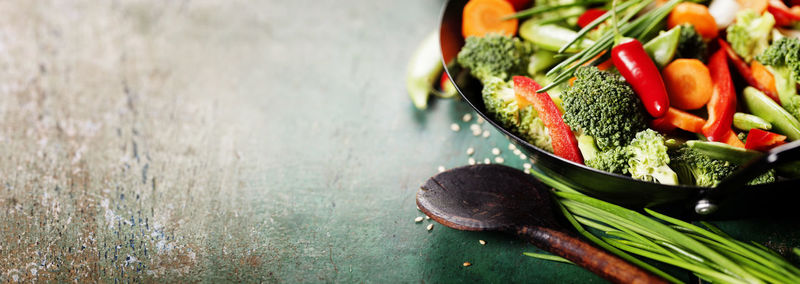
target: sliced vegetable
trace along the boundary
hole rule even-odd
[[[768,79],[764,78],[759,79],[757,76],[763,77],[768,75],[772,77],[771,73],[760,63],[754,60],[752,64],[757,64],[765,70],[754,70],[754,67],[747,65],[731,47],[726,41],[720,39],[718,42],[721,49],[725,50],[732,63],[739,73],[745,80],[750,85],[760,90],[777,102],[780,102],[777,90],[771,91],[775,89],[774,77],[770,86]],[[766,71],[767,75],[762,74]],[[755,72],[759,72],[758,76]]]
[[[778,91],[777,91],[775,79],[771,72],[764,65],[759,62],[754,60],[751,64],[750,69],[754,78],[758,85],[762,86],[766,90],[761,90],[766,94],[775,100],[780,103],[779,95],[777,95]]]
[[[497,33],[512,36],[516,34],[518,25],[518,19],[511,19],[503,20],[502,18],[515,12],[514,8],[510,3],[503,0],[470,0],[464,7],[463,12],[462,33],[465,38],[469,36],[476,36],[481,37],[489,33]]]
[[[675,57],[680,37],[681,26],[677,26],[667,31],[663,31],[656,37],[644,44],[644,49],[653,60],[657,67],[662,68],[670,62]]]
[[[438,32],[433,32],[424,39],[417,48],[411,58],[407,67],[406,84],[407,91],[414,105],[418,109],[426,109],[428,98],[433,89],[436,78],[443,69],[439,47]]]
[[[529,74],[538,74],[546,70],[551,67],[559,61],[555,56],[555,52],[550,51],[542,49],[533,52],[533,54],[530,59],[528,70]]]
[[[730,130],[736,108],[736,94],[728,68],[726,51],[721,49],[710,58],[709,65],[709,69],[713,85],[713,93],[707,105],[708,113],[708,118],[706,123],[703,128],[703,133],[709,141],[722,141],[724,135]]]
[[[795,21],[800,21],[800,13],[793,11],[788,7],[780,0],[769,0],[767,10],[770,13],[775,17],[776,25],[779,26],[788,26],[792,25]]]
[[[671,105],[677,108],[685,110],[691,110],[698,109],[706,105],[711,97],[713,92],[711,76],[707,67],[700,61],[696,59],[677,59],[665,67],[662,72],[663,77],[669,97],[669,101]]]
[[[771,99],[761,92],[756,89],[751,87],[744,88],[743,94],[744,102],[747,107],[754,115],[758,116],[771,123],[775,131],[786,136],[791,140],[796,140],[800,139],[800,121],[799,121]]]
[[[748,149],[765,152],[777,146],[784,144],[787,137],[786,136],[759,129],[754,129],[749,132],[745,146],[745,148]]]
[[[733,125],[737,128],[745,131],[749,131],[753,129],[757,129],[768,130],[772,129],[772,124],[765,120],[757,116],[744,113],[738,112],[734,114]]]
[[[720,142],[724,143],[728,145],[740,148],[744,148],[744,144],[740,139],[738,135],[732,129],[728,129],[726,133],[723,136],[723,137]]]
[[[715,38],[718,34],[717,24],[713,16],[709,13],[709,9],[704,5],[691,2],[684,2],[679,4],[673,9],[668,18],[667,24],[670,29],[676,26],[686,23],[692,24],[700,35],[707,40]]]
[[[520,27],[520,36],[524,39],[533,43],[542,49],[550,51],[557,51],[564,45],[574,38],[577,34],[576,32],[568,28],[553,24],[539,24],[533,18],[522,23]],[[588,39],[584,39],[578,43],[569,48],[564,52],[572,53],[577,52],[595,43]]]
[[[755,56],[764,52],[769,46],[769,39],[775,23],[774,17],[769,12],[762,15],[751,10],[744,10],[736,13],[736,22],[727,28],[727,33],[726,37],[727,41],[736,53],[740,56],[747,62],[752,61]]]
[[[652,121],[651,125],[655,130],[669,131],[671,127],[672,129],[677,128],[696,133],[702,133],[702,128],[706,121],[699,117],[680,110],[673,107],[670,107],[666,115]]]
[[[735,147],[724,143],[694,140],[686,141],[686,143],[689,147],[697,150],[713,159],[728,161],[735,164],[741,165],[761,155],[758,151],[750,150],[740,147]]]
[[[658,118],[666,114],[670,104],[665,85],[657,68],[644,49],[643,45],[637,39],[630,39],[615,46],[612,50],[612,58],[614,65],[620,73],[633,88],[635,92],[640,98],[646,109],[651,116]]]
[[[582,28],[586,27],[587,26],[595,20],[600,17],[607,12],[606,10],[595,8],[591,9],[589,9],[584,12],[578,19],[577,21],[577,25]]]
[[[736,13],[741,9],[741,6],[737,0],[712,0],[708,6],[709,12],[715,20],[718,29],[723,29],[729,26],[734,22]]]
[[[536,93],[542,87],[533,80],[527,77],[521,76],[513,76],[515,93],[522,96],[529,101],[538,112],[540,117],[549,131],[552,142],[554,153],[558,156],[577,163],[583,164],[583,160],[576,139],[568,125],[564,123],[561,114],[555,104],[546,92]]]

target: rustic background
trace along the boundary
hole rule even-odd
[[[465,121],[460,132],[452,132],[449,125],[470,111],[460,101],[437,101],[426,113],[414,110],[404,90],[405,63],[419,40],[434,29],[442,1],[132,1],[0,1],[0,137],[0,282],[37,280],[118,282],[132,280],[287,282],[434,282],[458,280],[599,282],[597,278],[577,267],[527,258],[520,254],[535,248],[501,235],[458,232],[438,226],[427,232],[428,220],[415,224],[414,195],[420,183],[436,172],[439,165],[450,167],[466,164],[465,149],[475,146],[477,158],[491,157],[490,148],[500,147],[508,164],[520,167],[522,162],[507,150],[507,142],[494,131],[488,139],[472,136]],[[721,224],[741,235],[767,242],[782,238],[797,239],[797,233],[778,233],[779,225],[744,223]]]

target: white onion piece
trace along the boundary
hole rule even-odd
[[[723,29],[727,27],[733,23],[736,17],[736,13],[739,11],[740,7],[739,3],[735,0],[712,0],[709,6],[709,12],[714,18],[716,22],[718,29]]]

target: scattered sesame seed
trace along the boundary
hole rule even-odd
[[[429,232],[430,231],[432,230],[434,225],[433,224],[429,224],[426,228]]]
[[[445,167],[440,165],[438,168],[438,171],[441,172],[445,171]]]
[[[509,150],[513,150],[512,151],[516,149],[516,146],[513,144],[509,144],[508,147]]]
[[[512,152],[516,155],[520,155],[522,154],[520,150],[518,149],[516,149]]]
[[[485,245],[486,243],[487,242],[483,240],[479,240],[479,242],[481,245]]]
[[[469,165],[474,165],[476,164],[476,160],[473,158],[469,158],[468,161]]]
[[[498,155],[500,154],[500,150],[497,148],[493,148],[491,151],[493,155]]]
[[[469,262],[464,262],[463,265],[465,267],[466,267],[473,265]]]
[[[523,166],[523,168],[528,169],[530,169],[531,168],[531,164],[529,163],[524,163]]]
[[[473,136],[480,136],[481,134],[481,130],[473,130],[472,133]]]
[[[503,163],[504,161],[503,157],[498,156],[494,158],[494,161],[497,163]]]
[[[430,220],[431,218],[430,217],[426,215],[424,218],[426,219],[424,220]]]
[[[472,119],[472,115],[469,113],[467,113],[463,115],[462,120],[462,121],[467,122],[471,120]]]
[[[523,172],[526,174],[530,174],[531,173],[529,168],[525,168],[524,170],[523,168]]]
[[[523,160],[527,159],[527,156],[524,154],[520,154],[519,157],[522,161]]]
[[[488,130],[484,130],[482,134],[483,139],[484,138],[488,138],[490,136],[490,132]]]
[[[423,221],[424,218],[421,216],[419,217],[417,217],[414,219],[415,223],[419,223]]]
[[[469,147],[466,151],[466,154],[471,156],[472,155],[474,154],[475,150],[473,147]]]
[[[484,164],[490,164],[491,162],[491,160],[489,158],[485,158],[484,160]]]
[[[458,124],[454,123],[450,125],[450,129],[455,132],[456,132],[460,130],[460,126]]]
[[[481,117],[478,117],[476,121],[478,124],[482,124],[484,121],[485,120]]]
[[[480,126],[477,124],[471,124],[470,126],[470,130],[474,131],[479,130],[477,131],[481,130]]]

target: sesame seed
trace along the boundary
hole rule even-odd
[[[481,130],[477,129],[479,130],[473,130],[472,133],[473,136],[480,136],[481,134]]]
[[[513,150],[512,151],[516,149],[516,146],[513,144],[509,144],[508,147],[509,150]]]
[[[494,148],[491,150],[493,155],[498,155],[500,154],[500,150],[498,148]]]
[[[489,158],[485,158],[484,160],[484,164],[490,164],[491,162],[491,160]]]
[[[468,161],[469,165],[474,165],[476,164],[476,160],[473,158],[469,158]]]
[[[438,168],[438,171],[441,172],[445,171],[445,167],[440,165]]]
[[[467,122],[471,120],[472,119],[472,115],[468,113],[466,114],[464,114],[462,118],[462,121]]]
[[[523,166],[523,168],[528,169],[530,169],[531,168],[531,164],[529,163],[524,163]]]
[[[526,174],[530,174],[531,173],[529,168],[526,168],[522,171]]]
[[[454,123],[450,125],[450,129],[455,132],[456,132],[460,130],[460,126],[458,124]]]
[[[432,230],[434,225],[433,224],[429,224],[426,228],[429,232],[430,231]]]
[[[484,138],[488,138],[490,136],[490,132],[488,130],[484,130],[482,134],[483,139]]]
[[[527,159],[527,156],[524,154],[520,154],[519,157],[522,161],[523,160]]]
[[[479,240],[479,242],[481,245],[485,245],[486,243],[487,242],[483,240]]]
[[[469,262],[464,262],[463,265],[465,267],[466,267],[473,265]]]
[[[469,147],[466,151],[466,154],[471,156],[472,155],[474,154],[475,150],[473,147]]]
[[[477,124],[471,124],[470,126],[470,130],[474,131],[478,130],[479,131],[481,130],[480,126]]]
[[[484,121],[485,120],[481,117],[478,117],[476,121],[478,124],[482,124]]]
[[[423,221],[424,218],[421,216],[419,217],[417,217],[414,219],[415,223],[419,223]]]
[[[430,217],[426,215],[424,218],[426,219],[424,220],[430,220],[431,218]]]
[[[512,152],[516,155],[520,155],[522,154],[520,150],[518,149],[516,149]]]
[[[497,163],[503,163],[504,161],[503,157],[498,156],[494,158],[494,161]]]

